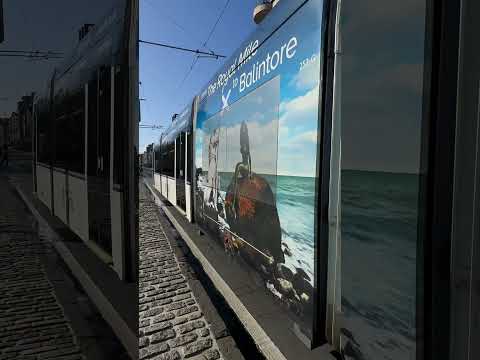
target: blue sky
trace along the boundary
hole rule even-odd
[[[208,82],[215,73],[223,64],[225,59],[199,59],[188,77],[183,81],[196,55],[144,44],[140,44],[140,97],[147,99],[141,102],[141,124],[169,125],[173,113],[179,113]],[[180,0],[174,1],[140,0],[140,39],[171,44],[179,46],[205,50],[202,46],[213,27],[227,0]],[[209,41],[206,46],[217,53],[230,56],[256,27],[252,19],[253,9],[257,2],[256,0],[231,0]],[[140,151],[144,150],[145,146],[153,142],[157,142],[161,132],[160,130],[140,129]]]

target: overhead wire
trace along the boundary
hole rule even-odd
[[[185,33],[187,35],[191,37],[196,39],[199,43],[201,45],[201,41],[198,39],[197,35],[189,31],[175,20],[171,15],[167,13],[166,13],[163,8],[161,14],[165,17],[172,23]],[[154,9],[156,10],[152,3],[148,0],[143,0]],[[205,45],[201,46],[212,52],[213,53],[215,52],[209,47]]]
[[[216,29],[217,26],[224,14],[231,0],[227,0],[222,10],[216,20],[207,38],[203,44],[203,46],[206,46],[213,34]],[[182,88],[184,83],[191,73],[199,58],[198,54],[190,66],[189,70],[188,71],[182,81],[179,85],[176,90],[178,90]]]

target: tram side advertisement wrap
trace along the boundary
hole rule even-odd
[[[315,219],[317,143],[320,133],[319,110],[323,0],[310,0],[304,4],[279,27],[272,21],[253,34],[201,94],[197,114],[195,144],[196,190],[196,220],[224,248],[226,253],[255,272],[274,302],[284,309],[307,337],[312,337],[314,293],[314,249],[317,242],[314,223]]]

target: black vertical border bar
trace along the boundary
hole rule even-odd
[[[124,42],[124,46],[122,59],[123,67],[126,71],[123,75],[124,95],[123,109],[126,116],[124,123],[123,131],[126,139],[123,145],[123,157],[124,161],[123,172],[123,188],[124,192],[123,201],[124,225],[123,223],[124,243],[124,247],[123,251],[125,262],[125,280],[129,282],[138,282],[138,183],[139,179],[138,158],[138,144],[137,137],[138,131],[139,115],[138,80],[138,35],[139,13],[138,0],[125,0],[124,32],[123,36]],[[132,59],[137,62],[132,64]]]
[[[416,360],[427,360],[447,359],[450,352],[451,239],[452,221],[454,155],[457,98],[460,0],[426,0],[426,7],[424,68],[423,81],[423,104],[418,207],[417,254],[416,337],[417,342],[416,353]]]
[[[196,131],[197,107],[198,103],[198,98],[196,95],[192,101],[191,108],[191,141],[192,145],[191,152],[189,153],[191,161],[190,170],[190,209],[191,223],[195,223],[196,197],[196,188],[197,184],[196,173],[196,168],[195,143],[196,139],[195,135]]]
[[[0,45],[4,40],[5,36],[5,30],[4,32],[5,25],[3,7],[3,0],[0,0]]]
[[[55,215],[54,196],[54,184],[53,169],[56,162],[56,123],[55,97],[55,81],[57,72],[55,68],[52,75],[50,80],[49,99],[49,114],[50,150],[49,168],[50,172],[50,187],[51,191],[50,198],[50,210],[51,214]]]
[[[320,132],[317,148],[316,180],[315,185],[316,202],[314,230],[316,235],[314,257],[314,293],[313,312],[314,316],[311,345],[312,349],[327,342],[326,334],[327,312],[328,266],[329,221],[328,217],[329,201],[330,176],[331,139],[332,121],[335,48],[335,25],[337,0],[325,0],[323,5],[322,24],[321,53],[320,85],[318,121]]]

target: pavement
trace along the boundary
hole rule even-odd
[[[174,360],[185,359],[204,360],[231,359],[243,359],[230,336],[226,327],[196,277],[193,269],[179,248],[180,244],[166,218],[142,182],[139,191],[139,243],[140,251],[139,274],[139,333],[140,359]],[[222,354],[221,349],[228,354]],[[225,342],[231,345],[226,347]]]
[[[52,244],[51,231],[37,220],[27,208],[15,189],[16,182],[31,182],[31,155],[27,153],[11,149],[9,167],[0,167],[0,252],[0,359],[54,359],[58,360],[95,359],[127,359],[128,355],[59,255]]]
[[[5,176],[0,176],[0,197],[2,201],[0,216],[0,290],[0,359],[85,359],[78,345],[78,340],[72,329],[62,306],[58,300],[53,283],[56,279],[49,278],[45,264],[53,252],[52,248],[42,235],[41,229],[38,229],[34,218],[28,213]]]

